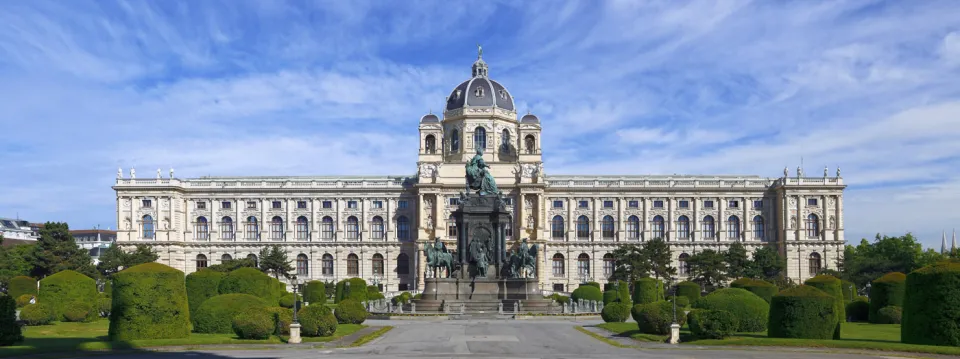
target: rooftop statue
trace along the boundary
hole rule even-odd
[[[481,196],[498,194],[499,191],[493,177],[489,172],[489,167],[482,158],[482,149],[477,149],[476,154],[466,165],[466,179],[468,190],[475,191]]]

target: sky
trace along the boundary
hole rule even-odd
[[[912,232],[928,247],[939,248],[942,231],[960,226],[960,43],[960,1],[499,1],[152,1],[0,1],[0,155],[5,173],[0,178],[2,216],[38,221],[67,221],[73,228],[116,227],[114,183],[118,166],[152,178],[157,168],[175,168],[177,177],[319,175],[415,175],[418,119],[430,111],[438,113],[452,88],[469,77],[479,43],[491,77],[508,87],[520,112],[537,114],[543,123],[544,168],[547,175],[743,174],[779,177],[787,166],[792,175],[803,161],[805,174],[819,176],[826,165],[832,175],[840,166],[845,184],[846,240],[854,245],[862,238]]]

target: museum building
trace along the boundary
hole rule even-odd
[[[119,169],[114,187],[117,197],[117,242],[123,246],[148,243],[160,254],[158,261],[188,273],[232,258],[256,257],[262,247],[277,244],[285,249],[301,280],[335,281],[358,276],[390,293],[423,288],[423,277],[428,274],[422,244],[438,237],[451,249],[456,249],[457,231],[453,215],[464,187],[465,165],[479,148],[504,196],[513,220],[506,230],[508,245],[524,237],[539,245],[537,274],[542,290],[566,292],[587,281],[605,282],[613,270],[612,252],[619,246],[662,237],[671,246],[673,262],[682,280],[688,274],[685,258],[705,249],[723,250],[737,240],[750,251],[765,245],[774,245],[787,259],[787,274],[797,282],[828,268],[836,268],[844,250],[843,183],[838,167],[835,176],[804,176],[801,167],[792,175],[785,168],[782,177],[703,175],[574,176],[545,174],[541,143],[542,121],[530,112],[519,117],[512,96],[504,86],[490,78],[482,53],[472,65],[472,76],[455,87],[446,99],[442,118],[430,113],[420,118],[417,176],[335,176],[309,177],[275,176],[175,178],[172,168],[166,177],[158,169],[155,178],[137,178],[133,168],[127,178]]]

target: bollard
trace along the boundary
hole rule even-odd
[[[411,302],[411,312],[412,314],[416,314],[416,303]]]
[[[499,315],[503,315],[504,314],[503,307],[503,303],[501,302],[499,303],[498,304],[498,313]]]

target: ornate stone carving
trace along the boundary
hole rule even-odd
[[[836,225],[836,220],[835,216],[831,215],[829,221],[829,228],[833,229],[837,228]]]
[[[797,226],[797,221],[795,216],[791,216],[790,221],[790,225],[789,229],[795,229]]]
[[[439,168],[442,165],[439,163],[421,163],[419,171],[419,177],[424,178],[436,178],[438,174]]]
[[[430,229],[434,228],[433,214],[427,214],[424,219],[424,224],[423,224],[425,228],[430,228]]]

